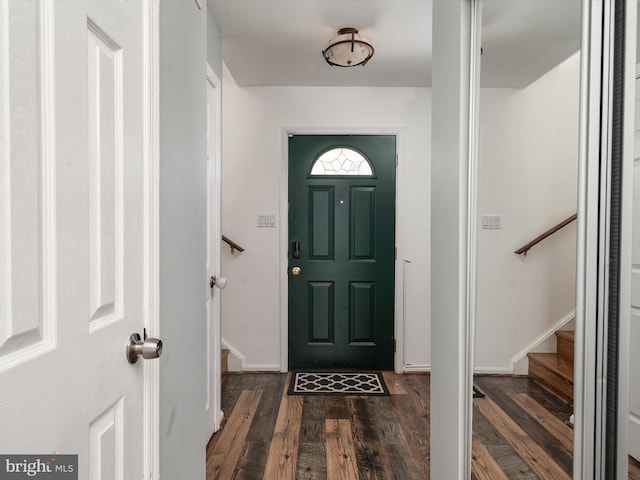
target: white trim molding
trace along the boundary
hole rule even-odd
[[[528,359],[527,354],[531,352],[553,351],[545,348],[539,351],[539,348],[550,341],[554,336],[556,331],[558,331],[567,325],[575,319],[575,309],[556,322],[511,358],[510,362],[512,366],[510,373],[513,373],[517,375],[526,375],[528,370]]]
[[[431,371],[431,366],[427,364],[404,364],[400,373],[426,373]]]
[[[144,150],[143,154],[144,196],[144,308],[144,326],[150,334],[161,338],[159,308],[159,0],[150,0],[142,4],[144,19],[144,109],[143,118]],[[144,478],[148,480],[160,478],[159,444],[160,376],[159,362],[143,362],[144,374],[144,453]]]
[[[222,184],[221,177],[222,152],[221,143],[222,138],[221,123],[221,104],[222,100],[221,89],[221,82],[211,66],[207,62],[207,88],[213,88],[214,104],[214,112],[208,111],[207,135],[213,135],[214,150],[212,159],[208,159],[208,168],[213,168],[207,181],[207,241],[215,243],[213,258],[209,258],[210,270],[206,272],[207,277],[206,282],[210,276],[221,277],[221,188]],[[211,431],[216,432],[220,429],[221,396],[221,289],[210,289],[211,298],[210,303],[211,312],[207,308],[207,356],[210,362],[211,375],[207,377],[207,399],[212,405],[207,404],[206,408],[215,413],[207,415],[207,437]],[[209,243],[206,248],[211,253],[212,247]],[[213,389],[209,386],[213,378]],[[211,131],[211,123],[213,123],[214,131]],[[212,115],[213,122],[209,122]]]
[[[221,341],[221,348],[225,349],[229,351],[228,364],[228,371],[233,372],[240,372],[244,371],[244,357],[237,349],[232,346],[226,341],[223,338]]]
[[[474,367],[474,375],[513,375],[513,370],[509,367]]]
[[[244,372],[252,372],[256,373],[265,372],[280,372],[280,365],[276,364],[244,364],[243,369]]]

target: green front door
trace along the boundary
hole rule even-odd
[[[393,369],[394,337],[395,181],[396,138],[391,136],[344,135],[338,136],[296,135],[289,138],[289,306],[288,311],[289,333],[289,365],[291,369],[304,368]]]

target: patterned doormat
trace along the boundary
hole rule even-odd
[[[354,395],[358,396],[367,395],[388,396],[389,392],[381,372],[335,372],[325,371],[323,372],[299,371],[292,372],[288,390],[288,395]]]

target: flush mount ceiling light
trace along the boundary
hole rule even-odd
[[[332,66],[349,67],[360,65],[365,65],[374,54],[374,48],[367,38],[361,36],[356,28],[350,27],[340,28],[337,36],[331,39],[327,47],[322,53],[326,61]]]

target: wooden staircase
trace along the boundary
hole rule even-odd
[[[529,371],[528,376],[546,389],[571,405],[573,401],[574,352],[574,331],[556,331],[555,333],[557,340],[557,353],[528,353],[529,365]]]

